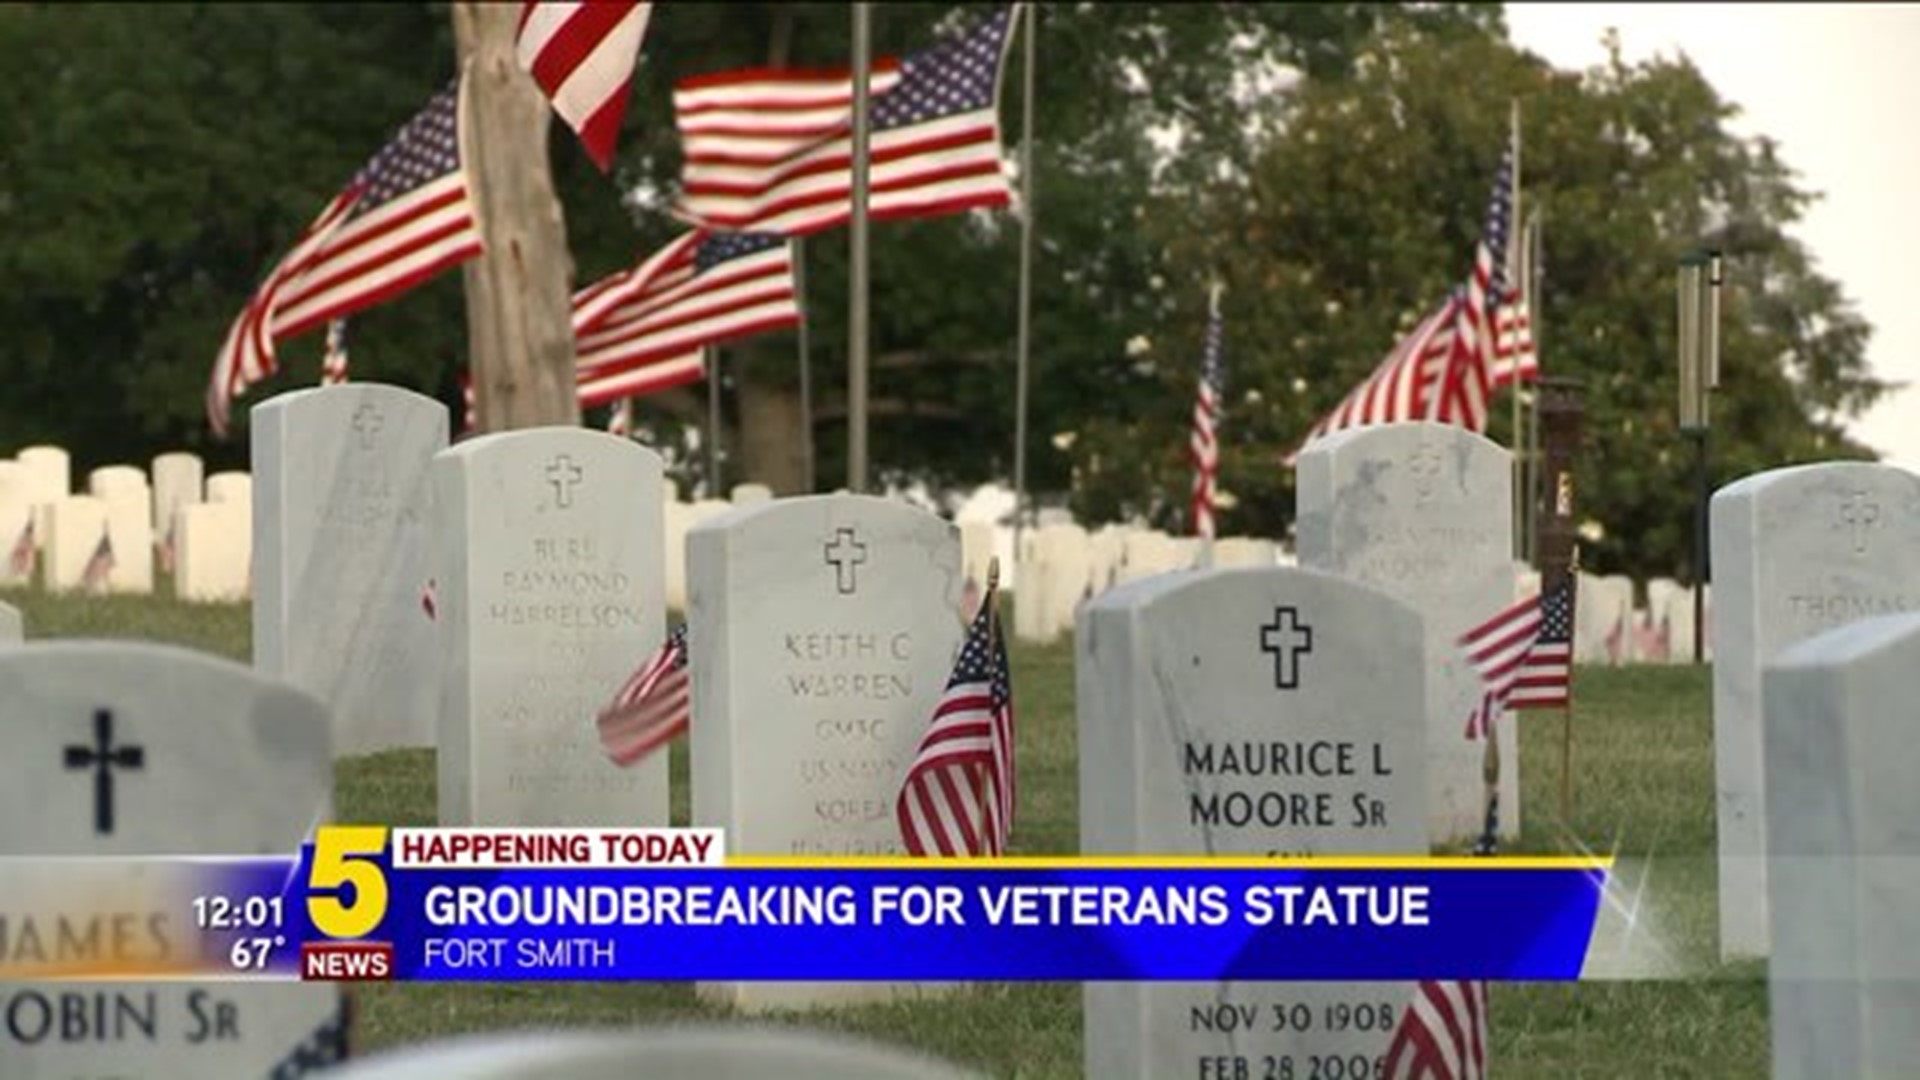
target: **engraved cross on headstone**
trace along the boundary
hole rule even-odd
[[[1299,621],[1297,608],[1289,606],[1275,608],[1273,623],[1260,628],[1260,649],[1273,655],[1275,664],[1275,685],[1277,689],[1296,689],[1299,685],[1300,656],[1312,652],[1312,628]]]
[[[855,539],[855,530],[851,528],[839,528],[834,539],[825,546],[825,560],[836,569],[836,584],[839,593],[845,595],[855,594],[857,588],[856,569],[867,561],[866,544]]]
[[[1851,529],[1855,553],[1864,553],[1867,549],[1865,532],[1879,524],[1881,508],[1879,504],[1871,499],[1866,491],[1856,491],[1843,502],[1840,511],[1840,522]]]
[[[110,710],[100,709],[94,715],[94,742],[93,746],[73,745],[65,746],[64,759],[65,767],[70,770],[94,768],[95,804],[95,828],[98,833],[111,834],[114,828],[113,771],[115,767],[141,769],[144,765],[144,749],[138,746],[114,747],[113,742],[113,716]]]
[[[374,439],[382,429],[384,421],[378,409],[370,404],[363,403],[355,410],[352,420],[352,428],[359,434],[361,449],[371,449],[374,444]]]
[[[546,471],[550,483],[554,487],[556,495],[556,505],[561,508],[571,507],[573,485],[582,481],[584,471],[572,461],[570,455],[562,454],[555,458],[549,465]]]

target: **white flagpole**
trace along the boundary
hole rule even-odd
[[[720,349],[709,345],[704,351],[704,360],[708,385],[708,415],[705,436],[706,445],[708,498],[717,499],[724,497],[720,489],[720,456],[721,426]]]
[[[802,419],[801,445],[802,467],[802,494],[813,494],[816,482],[813,403],[810,366],[810,338],[805,296],[805,246],[802,237],[790,240],[793,265],[794,294],[801,315],[796,329],[798,360],[798,386]]]
[[[1016,353],[1016,410],[1014,464],[1016,499],[1014,511],[1014,544],[1017,552],[1026,511],[1026,456],[1029,371],[1032,249],[1036,212],[1033,155],[1037,4],[1024,4],[1024,55],[1022,140],[1020,164],[1021,206],[1021,230]]]
[[[866,492],[868,484],[868,267],[869,112],[871,53],[870,3],[857,2],[852,5],[853,69],[853,112],[850,238],[851,242],[850,281],[848,409],[848,489],[855,494]]]

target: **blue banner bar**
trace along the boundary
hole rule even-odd
[[[1318,980],[1385,981],[1424,979],[1569,980],[1578,978],[1594,925],[1607,863],[1593,860],[1344,860],[1327,866],[1245,860],[1178,860],[1130,865],[1089,859],[1016,860],[1003,864],[880,860],[791,865],[745,859],[721,868],[445,870],[396,869],[380,857],[382,910],[372,912],[373,891],[310,887],[304,858],[287,904],[290,938],[314,950],[391,946],[386,978],[422,981],[623,980],[993,981]],[[315,897],[374,921],[356,938],[327,937],[315,930],[308,904]],[[299,960],[275,950],[274,971]]]

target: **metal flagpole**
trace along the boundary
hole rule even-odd
[[[815,491],[816,477],[814,433],[814,420],[810,366],[810,345],[809,324],[805,304],[805,247],[803,237],[790,240],[793,265],[794,294],[801,314],[796,330],[797,340],[799,392],[802,417],[801,448],[803,479],[803,493],[811,494]]]
[[[1026,459],[1029,369],[1032,246],[1035,221],[1035,189],[1033,164],[1036,13],[1037,4],[1029,3],[1025,5],[1022,140],[1020,164],[1021,203],[1021,229],[1016,352],[1016,408],[1014,466],[1016,496],[1014,530],[1014,551],[1018,551],[1026,510]]]
[[[1542,347],[1544,260],[1544,213],[1536,207],[1529,222],[1530,246],[1527,260],[1530,340],[1536,357],[1544,355]],[[1528,555],[1537,570],[1540,566],[1540,522],[1542,463],[1541,434],[1541,394],[1536,387],[1531,412],[1529,458],[1531,465],[1527,475],[1529,515]]]
[[[851,240],[848,401],[848,489],[856,494],[866,492],[868,481],[868,212],[870,115],[870,3],[859,2],[852,4],[853,74],[854,83],[850,236]]]
[[[721,499],[720,476],[721,408],[720,395],[720,350],[716,347],[707,347],[704,358],[708,388],[708,415],[705,435],[706,447],[706,476],[709,490],[708,498]]]

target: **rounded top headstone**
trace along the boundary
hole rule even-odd
[[[628,1080],[762,1080],[769,1075],[844,1080],[959,1080],[976,1075],[927,1057],[848,1038],[781,1029],[713,1026],[645,1030],[620,1034],[537,1032],[464,1038],[372,1058],[331,1074],[342,1080]]]

